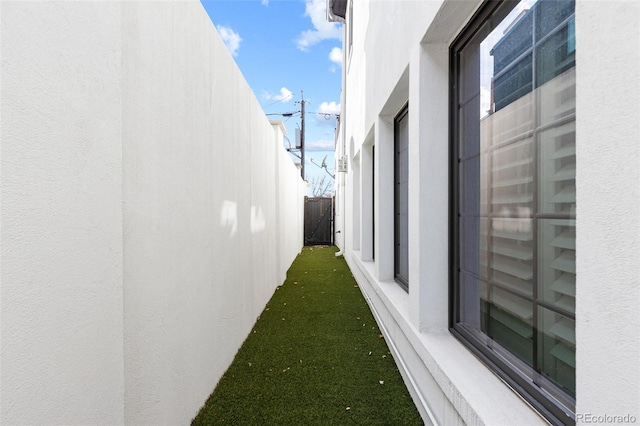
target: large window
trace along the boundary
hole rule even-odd
[[[574,1],[524,0],[519,1],[487,1],[452,46],[451,55],[452,83],[452,167],[453,179],[452,210],[452,331],[553,423],[573,423],[575,400],[575,242],[576,216],[575,175],[575,62]]]
[[[395,280],[406,290],[408,290],[409,282],[408,247],[408,147],[409,140],[408,131],[408,108],[405,106],[395,119],[394,128],[395,165],[394,169],[395,187],[394,217],[395,225]]]

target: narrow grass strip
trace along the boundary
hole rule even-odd
[[[229,368],[192,423],[196,425],[226,424],[241,425],[344,425],[351,424],[374,425],[422,425],[422,420],[409,394],[381,333],[344,259],[334,257],[335,247],[305,247],[289,269],[285,283],[277,289]]]

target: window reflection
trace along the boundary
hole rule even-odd
[[[459,228],[460,240],[459,319],[475,335],[488,337],[488,345],[513,358],[513,364],[524,366],[522,371],[543,388],[563,401],[575,396],[575,173],[575,46],[573,1],[540,1],[524,0],[492,30],[483,25],[460,52],[460,90],[458,94],[459,152]]]

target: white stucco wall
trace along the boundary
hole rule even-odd
[[[588,423],[588,415],[599,416],[633,415],[640,422],[640,289],[640,3],[629,1],[611,3],[580,1],[576,3],[577,83],[577,165],[576,176],[578,220],[577,224],[576,351],[577,412],[582,424]]]
[[[345,256],[385,335],[416,404],[428,424],[541,424],[545,421],[448,332],[449,288],[448,253],[449,145],[449,46],[482,2],[472,1],[439,0],[424,2],[354,2],[352,52],[345,43],[345,67],[339,147],[343,147],[350,162],[357,161],[361,168],[351,168],[341,179],[346,200],[338,205],[345,224],[343,234]],[[578,229],[577,240],[577,414],[634,415],[640,421],[640,309],[640,171],[640,76],[640,7],[637,2],[621,1],[604,2],[577,0],[576,12],[577,66],[577,164]],[[409,262],[410,290],[408,295],[393,282],[393,118],[408,100],[409,104]],[[353,207],[352,194],[364,195],[359,206],[368,206],[368,188],[355,188],[371,182],[354,174],[369,167],[363,154],[371,143],[375,144],[375,260],[367,259],[369,226],[366,222],[368,212]],[[588,419],[578,416],[579,423]]]
[[[304,227],[299,225],[304,223],[304,198],[308,192],[307,183],[300,178],[300,171],[292,161],[290,156],[286,151],[279,149],[275,157],[277,175],[276,196],[278,201],[277,212],[278,239],[291,242],[299,242],[304,240]],[[289,267],[300,251],[299,244],[277,244],[279,264],[278,275],[278,282],[284,282]],[[281,121],[272,121],[276,134],[276,143],[280,145],[283,140],[283,131],[287,131]],[[288,189],[292,182],[297,182],[297,191]],[[297,220],[293,215],[297,214]]]
[[[218,381],[302,245],[302,214],[305,185],[282,146],[282,127],[269,123],[199,1],[153,2],[1,2],[2,37],[1,256],[0,308],[0,424],[188,424]]]
[[[123,399],[123,318],[122,103],[120,87],[121,52],[120,47],[121,12],[119,3],[90,4],[77,2],[3,2],[1,6],[1,85],[1,171],[0,376],[0,424],[116,424],[124,422]]]

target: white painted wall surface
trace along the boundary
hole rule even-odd
[[[278,150],[275,157],[275,165],[277,174],[276,197],[279,203],[277,209],[277,222],[279,239],[291,243],[277,245],[279,263],[278,272],[278,282],[284,282],[289,267],[300,251],[299,245],[290,242],[299,242],[304,240],[303,226],[304,216],[304,198],[307,193],[307,183],[299,178],[300,171],[291,160],[290,155],[284,150]],[[276,132],[276,144],[281,144],[286,130],[280,120],[273,120],[272,124]],[[286,190],[292,182],[298,182],[297,190]],[[293,215],[297,212],[297,218]]]
[[[269,122],[198,1],[154,2],[2,2],[2,159],[0,325],[0,424],[186,424],[193,418],[222,375],[302,245],[304,183],[282,146],[282,128]]]
[[[120,45],[121,7],[116,3],[44,2],[10,2],[2,1],[1,22],[1,177],[0,372],[0,424],[116,424],[124,422],[123,397],[123,260],[122,163],[120,67],[121,59]]]
[[[577,417],[579,425],[589,423],[588,415],[599,416],[633,415],[640,422],[640,91],[640,3],[631,1],[601,2],[580,1],[576,3],[577,143],[577,220],[576,347]]]
[[[448,117],[449,46],[482,2],[474,1],[439,0],[423,2],[354,2],[352,52],[345,38],[345,67],[339,147],[344,146],[350,162],[362,158],[363,144],[376,143],[375,261],[368,260],[353,239],[367,243],[362,234],[370,229],[352,229],[365,213],[352,207],[351,194],[363,194],[362,206],[368,205],[367,190],[353,187],[361,182],[353,167],[341,178],[346,199],[336,217],[344,217],[344,254],[385,335],[416,404],[427,424],[542,424],[546,422],[448,332],[448,228],[449,140]],[[578,209],[577,262],[577,413],[600,415],[632,414],[640,421],[640,245],[640,97],[640,4],[632,1],[601,2],[578,0],[576,10],[578,54],[577,115]],[[409,245],[410,291],[408,295],[393,282],[393,194],[392,186],[393,118],[407,100],[409,104],[410,161],[409,166]]]

